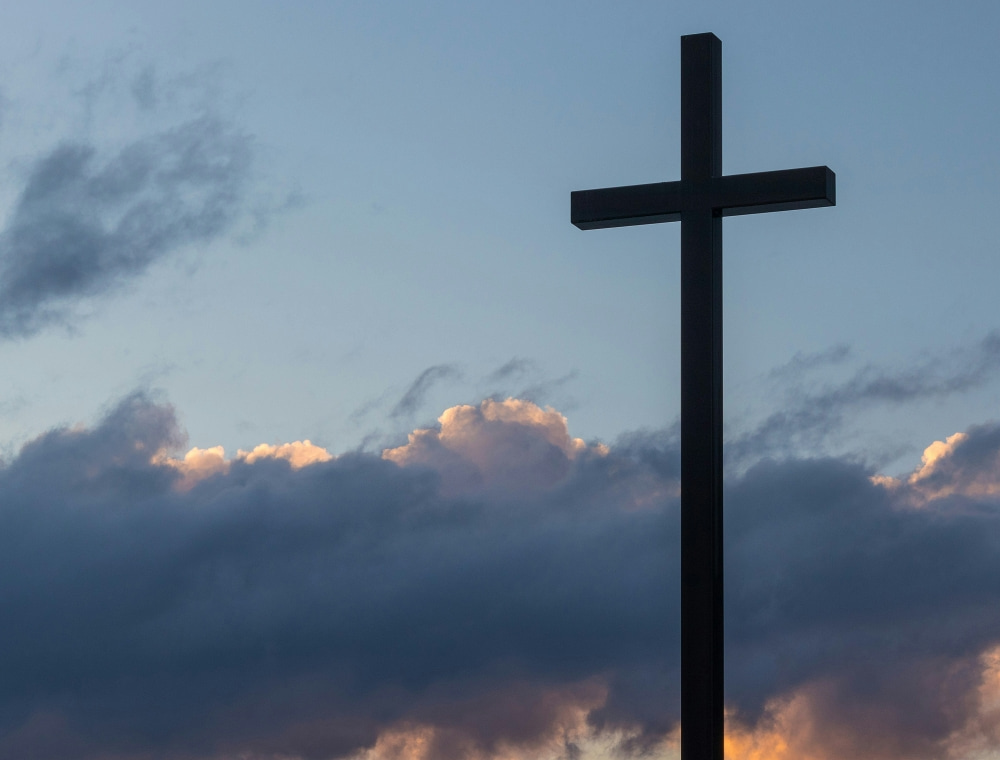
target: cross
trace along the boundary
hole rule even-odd
[[[723,760],[724,714],[723,689],[722,418],[722,217],[728,216],[835,205],[835,175],[827,166],[726,176],[722,175],[721,41],[711,33],[681,36],[681,180],[676,181],[572,192],[571,197],[571,222],[582,230],[676,221],[681,224],[681,760]]]

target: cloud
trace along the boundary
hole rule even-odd
[[[56,429],[28,443],[0,472],[0,757],[79,759],[349,758],[355,760],[615,758],[646,750],[651,758],[675,756],[678,712],[678,452],[674,433],[636,434],[602,450],[573,438],[561,414],[515,398],[453,408],[384,456],[350,452],[336,457],[307,442],[257,448],[227,460],[220,448],[181,450],[185,438],[170,407],[138,394],[126,398],[96,426]],[[889,483],[861,464],[836,458],[763,460],[730,479],[727,490],[727,679],[732,749],[763,760],[797,757],[968,758],[998,737],[1000,590],[1000,500],[976,483],[993,482],[1000,457],[1000,426],[985,424],[937,446],[909,477]]]
[[[578,372],[574,370],[557,378],[538,381],[523,388],[516,394],[520,398],[524,398],[538,403],[542,403],[552,398],[578,377]],[[563,399],[562,407],[575,407],[575,402],[571,399]]]
[[[542,375],[536,362],[529,359],[514,357],[484,377],[479,385],[486,395],[497,399],[512,396],[531,401],[537,404],[554,403],[554,398],[559,398],[559,406],[564,409],[573,407],[574,402],[561,393],[565,387],[577,378],[578,372],[574,370],[558,378],[549,378]]]
[[[151,264],[188,244],[209,242],[230,229],[242,212],[253,155],[251,138],[215,116],[204,115],[130,143],[111,155],[101,155],[92,144],[66,141],[35,161],[0,239],[0,336],[10,339],[29,336],[52,324],[68,324],[74,318],[74,307],[83,299],[101,295],[142,274]]]
[[[225,450],[221,445],[205,449],[195,447],[191,449],[181,458],[170,457],[165,451],[158,452],[151,461],[174,469],[183,476],[176,484],[176,488],[183,491],[189,490],[197,483],[214,475],[228,473],[232,462],[225,458]],[[259,444],[250,451],[238,450],[235,461],[251,464],[267,459],[279,459],[287,461],[294,470],[320,462],[330,461],[333,457],[329,452],[307,440],[276,445]]]
[[[1000,561],[1000,515],[993,504],[970,505],[947,499],[912,509],[907,486],[893,491],[872,483],[861,468],[835,459],[762,464],[752,468],[730,491],[728,567],[738,573],[728,590],[730,683],[732,699],[752,724],[769,717],[776,697],[799,698],[797,710],[809,709],[815,725],[814,753],[827,746],[818,756],[940,757],[940,744],[963,726],[975,709],[974,690],[982,669],[978,657],[998,640],[997,602],[1000,591],[995,572]]]
[[[307,440],[276,445],[260,444],[249,452],[239,451],[238,458],[244,460],[249,464],[268,458],[287,460],[294,470],[316,463],[329,461],[333,458],[331,454],[323,448],[315,445]]]
[[[1000,431],[993,425],[971,427],[967,432],[958,432],[941,441],[935,441],[924,450],[919,467],[905,479],[875,475],[873,482],[895,491],[899,490],[913,505],[920,506],[932,500],[939,500],[952,496],[975,498],[1000,496]]]
[[[156,69],[151,65],[146,65],[133,79],[130,86],[130,91],[137,105],[143,110],[155,109],[160,97],[158,90],[158,79]]]
[[[57,429],[31,442],[0,473],[0,581],[5,603],[1,609],[0,756],[15,756],[28,738],[44,734],[51,750],[34,756],[64,759],[154,753],[164,757],[282,756],[339,757],[366,750],[409,726],[432,727],[436,757],[494,756],[503,748],[549,747],[606,699],[606,671],[618,661],[637,666],[645,653],[660,651],[668,607],[637,605],[647,573],[660,600],[677,596],[667,586],[670,560],[660,541],[672,532],[663,505],[616,507],[643,464],[594,454],[567,433],[562,416],[523,402],[491,402],[445,433],[461,432],[483,462],[509,453],[517,440],[548,453],[537,462],[545,470],[557,456],[570,464],[593,460],[593,466],[524,484],[495,481],[489,498],[446,496],[433,459],[405,467],[376,456],[349,454],[295,469],[289,459],[237,457],[221,468],[222,452],[205,449],[188,452],[186,469],[159,456],[184,441],[170,408],[131,396],[94,428]],[[215,474],[177,488],[193,468]],[[530,470],[530,456],[511,476]]]
[[[894,368],[867,364],[842,381],[830,383],[818,388],[804,381],[803,376],[813,368],[843,363],[851,353],[846,346],[836,346],[824,352],[807,355],[798,354],[787,364],[771,373],[771,379],[787,383],[780,409],[744,430],[734,430],[727,433],[726,454],[727,466],[740,467],[766,456],[787,456],[796,452],[821,450],[823,442],[841,428],[846,418],[852,413],[878,405],[893,406],[929,399],[940,399],[981,386],[1000,370],[1000,333],[992,332],[975,345],[943,355],[927,357],[908,366]]]
[[[175,486],[180,490],[189,490],[198,482],[214,475],[228,472],[230,463],[225,457],[224,446],[216,446],[206,449],[195,447],[191,449],[180,459],[169,457],[162,453],[154,457],[152,461],[169,466],[178,471],[182,477]]]
[[[825,367],[840,365],[851,356],[851,348],[844,344],[837,344],[827,349],[812,353],[798,352],[786,363],[776,368],[769,373],[771,379],[788,379],[797,380],[805,372]]]
[[[446,380],[461,378],[461,373],[455,365],[447,364],[441,364],[432,366],[424,370],[412,383],[390,412],[390,417],[395,418],[412,415],[422,406],[429,391],[434,385]]]
[[[583,453],[607,454],[607,448],[600,445],[589,447],[583,440],[569,436],[566,418],[551,408],[543,409],[529,401],[511,398],[504,401],[485,400],[477,407],[465,405],[450,408],[438,419],[439,427],[418,430],[411,433],[407,444],[383,451],[383,458],[404,466],[421,465],[435,470],[442,479],[442,491],[450,495],[467,494],[498,487],[506,494],[538,491],[552,486],[567,478],[574,458]]]
[[[512,379],[522,377],[526,374],[537,371],[537,367],[536,363],[529,359],[518,357],[514,357],[487,375],[483,380],[488,384],[506,382]]]

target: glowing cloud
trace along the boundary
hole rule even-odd
[[[726,760],[837,760],[844,757],[860,757],[888,760],[924,755],[907,746],[905,741],[888,730],[873,741],[877,731],[871,730],[880,717],[871,708],[861,713],[855,725],[835,725],[824,719],[824,707],[832,689],[831,683],[818,682],[803,687],[790,696],[771,700],[760,719],[752,726],[743,723],[733,713],[727,713],[725,747]],[[965,712],[965,720],[937,745],[937,756],[949,760],[987,760],[996,757],[996,749],[1000,744],[1000,645],[986,651],[978,659],[979,680],[967,697],[966,705],[954,705],[956,712]]]
[[[503,401],[485,400],[478,406],[464,405],[449,408],[438,419],[439,427],[415,430],[405,445],[383,451],[383,458],[402,466],[422,465],[436,470],[441,474],[444,490],[451,495],[487,490],[514,493],[543,490],[554,486],[567,476],[572,461],[584,454],[607,455],[608,448],[600,443],[589,447],[582,439],[570,437],[566,417],[551,408],[543,409],[529,401],[510,398]]]
[[[289,462],[293,469],[299,469],[315,463],[330,461],[334,458],[328,451],[321,447],[312,444],[309,439],[277,445],[259,444],[249,452],[238,450],[237,458],[250,464],[266,458],[283,459]]]
[[[920,465],[906,478],[895,478],[883,475],[872,475],[872,482],[896,493],[898,497],[914,506],[920,506],[951,496],[960,496],[975,499],[1000,494],[1000,453],[989,435],[982,436],[980,428],[972,428],[970,432],[957,432],[942,441],[935,441],[924,450]]]
[[[911,485],[927,479],[933,474],[938,465],[946,458],[951,456],[959,445],[968,439],[968,435],[960,431],[948,437],[943,441],[935,441],[924,450],[921,459],[921,466],[909,477],[908,481]]]
[[[229,472],[229,463],[225,458],[224,448],[220,445],[206,449],[195,447],[191,449],[180,459],[171,458],[161,453],[154,455],[150,461],[154,464],[161,464],[177,470],[182,476],[175,486],[178,490],[187,491],[200,481],[217,474]]]
[[[987,651],[981,657],[982,673],[979,685],[974,696],[975,711],[961,730],[954,732],[945,743],[949,760],[986,760],[996,756],[997,747],[1000,746],[1000,645]]]
[[[372,747],[359,751],[349,760],[437,760],[457,758],[464,760],[554,760],[567,757],[597,760],[613,756],[605,753],[628,736],[621,731],[601,737],[586,720],[590,712],[604,704],[608,691],[601,679],[595,678],[570,686],[539,689],[524,683],[514,683],[500,689],[488,698],[474,699],[463,705],[454,706],[456,722],[460,726],[473,713],[481,713],[490,722],[522,726],[520,737],[485,744],[445,720],[432,723],[408,720],[383,730]],[[651,760],[664,757],[657,753]]]
[[[151,463],[166,466],[178,471],[183,476],[175,485],[176,490],[187,491],[199,482],[215,475],[228,473],[232,462],[239,461],[249,464],[266,459],[281,459],[289,462],[293,469],[299,469],[313,464],[333,460],[333,455],[323,448],[312,444],[309,439],[276,445],[259,444],[250,451],[238,450],[236,457],[232,460],[226,460],[223,446],[216,446],[206,449],[195,447],[191,449],[180,459],[170,457],[161,452],[151,457]]]

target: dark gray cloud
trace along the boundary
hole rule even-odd
[[[56,431],[30,444],[0,475],[0,503],[0,542],[6,603],[0,611],[5,678],[0,688],[0,732],[12,742],[37,715],[58,715],[67,735],[54,757],[89,757],[89,746],[117,752],[136,745],[207,757],[226,748],[260,751],[281,744],[286,753],[327,758],[374,741],[378,729],[407,716],[454,726],[483,746],[500,737],[530,740],[541,728],[532,714],[490,726],[491,695],[505,692],[539,699],[545,686],[573,683],[593,673],[592,654],[612,647],[626,662],[656,649],[667,613],[631,607],[629,586],[643,569],[666,582],[668,558],[652,541],[634,571],[605,577],[602,566],[622,564],[644,533],[663,533],[665,514],[650,509],[615,527],[618,517],[589,495],[588,477],[565,486],[568,491],[504,504],[442,499],[435,474],[427,468],[402,469],[372,456],[348,456],[326,466],[293,472],[282,462],[241,465],[183,495],[172,490],[170,470],[149,465],[147,456],[179,438],[169,410],[131,397],[92,432]],[[327,735],[296,739],[287,732],[313,720],[325,725],[332,716],[344,725],[323,728]],[[471,699],[485,710],[456,719],[448,716]],[[565,590],[557,610],[550,608],[549,584]],[[606,545],[606,530],[620,532],[620,543]],[[658,631],[635,623],[651,620]]]
[[[678,455],[674,433],[630,435],[604,453],[563,439],[549,417],[466,415],[461,447],[425,447],[419,466],[400,466],[372,455],[352,454],[295,471],[283,460],[239,461],[183,493],[170,466],[150,464],[150,456],[183,440],[171,409],[137,394],[121,402],[96,428],[55,430],[29,443],[0,475],[0,758],[342,758],[400,726],[435,726],[427,759],[483,757],[550,738],[567,705],[586,705],[592,730],[642,729],[628,741],[637,750],[674,728],[678,715]],[[820,711],[819,733],[864,756],[932,758],[977,709],[982,651],[1000,642],[1000,497],[962,484],[999,482],[1000,426],[971,429],[939,470],[953,487],[948,494],[913,507],[913,486],[877,486],[864,466],[834,459],[764,461],[731,480],[727,493],[727,669],[730,700],[744,721],[766,721],[768,700],[807,691]],[[496,458],[518,456],[511,486],[443,495],[439,466],[467,452],[467,466],[503,468]]]
[[[873,485],[861,467],[830,459],[761,464],[751,469],[729,492],[729,567],[739,574],[728,589],[730,692],[735,702],[756,718],[768,698],[810,682],[823,684],[822,703],[816,708],[831,734],[855,733],[854,755],[863,755],[866,740],[886,746],[885,757],[940,757],[942,742],[960,727],[976,704],[983,650],[1000,642],[1000,512],[996,499],[970,500],[967,496],[941,500],[928,509],[905,504],[906,486],[895,492]]]
[[[110,156],[101,155],[91,144],[76,142],[63,143],[35,162],[7,224],[0,235],[0,337],[9,338],[26,337],[51,324],[71,323],[78,301],[105,293],[144,272],[152,263],[188,244],[209,242],[230,229],[243,211],[253,155],[251,138],[217,117],[204,115],[129,144]]]
[[[395,418],[411,416],[417,412],[424,403],[427,395],[433,386],[447,380],[459,379],[462,375],[458,367],[453,364],[438,364],[425,369],[411,384],[390,412],[390,417]]]

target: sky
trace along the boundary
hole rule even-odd
[[[595,760],[679,757],[679,225],[580,232],[568,222],[571,190],[679,179],[679,36],[711,30],[723,41],[723,163],[726,174],[827,164],[837,175],[837,207],[726,219],[724,229],[727,757],[731,760],[1000,759],[1000,320],[995,210],[1000,206],[1000,7],[994,3],[780,2],[468,3],[4,2],[0,41],[0,756],[34,760]]]

